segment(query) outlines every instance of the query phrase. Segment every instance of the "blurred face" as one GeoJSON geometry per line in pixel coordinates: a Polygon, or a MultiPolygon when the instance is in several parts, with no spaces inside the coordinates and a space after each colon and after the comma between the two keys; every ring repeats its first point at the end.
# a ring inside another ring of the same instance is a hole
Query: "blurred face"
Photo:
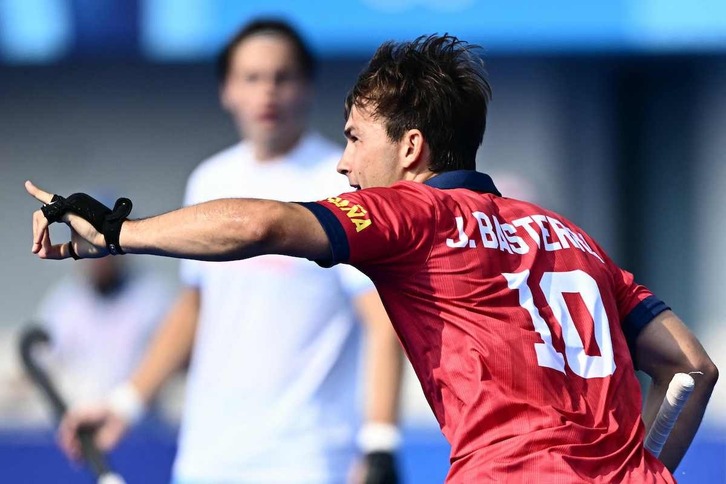
{"type": "Polygon", "coordinates": [[[392,141],[387,136],[383,120],[371,117],[366,110],[353,105],[345,126],[345,133],[347,140],[347,145],[337,168],[338,172],[347,176],[351,186],[359,189],[364,188],[389,186],[394,183],[403,179],[405,173],[399,162],[400,144],[392,141]]]}
{"type": "Polygon", "coordinates": [[[231,57],[228,76],[222,88],[222,104],[232,115],[243,137],[255,144],[269,149],[284,148],[295,142],[304,129],[311,96],[311,87],[309,81],[305,78],[297,60],[295,46],[281,35],[260,33],[246,39],[236,47],[231,57]]]}
{"type": "Polygon", "coordinates": [[[104,258],[84,260],[81,266],[86,275],[94,287],[102,291],[104,289],[115,285],[123,275],[123,261],[117,257],[106,257],[104,258]]]}

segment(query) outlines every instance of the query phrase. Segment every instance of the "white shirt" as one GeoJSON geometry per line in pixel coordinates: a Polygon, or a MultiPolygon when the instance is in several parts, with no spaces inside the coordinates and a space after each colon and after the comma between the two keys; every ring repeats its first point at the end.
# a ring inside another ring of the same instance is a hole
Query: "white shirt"
{"type": "Polygon", "coordinates": [[[138,364],[152,334],[167,310],[172,296],[171,288],[160,278],[149,273],[132,271],[122,286],[115,292],[106,296],[99,294],[85,277],[74,275],[64,279],[51,289],[41,303],[38,314],[40,321],[48,331],[52,341],[51,365],[55,371],[62,391],[71,403],[85,403],[98,400],[106,396],[110,390],[127,379],[138,364]]]}
{"type": "MultiPolygon", "coordinates": [[[[201,300],[200,318],[193,353],[174,475],[177,482],[275,482],[344,482],[355,455],[354,439],[360,418],[357,392],[360,333],[350,298],[373,288],[370,280],[348,265],[326,270],[307,260],[271,255],[241,261],[224,263],[183,261],[181,271],[183,283],[200,288],[201,300]]],[[[292,152],[278,160],[256,162],[246,142],[233,146],[202,163],[189,178],[185,204],[193,204],[212,199],[234,197],[268,198],[289,201],[317,200],[351,190],[344,177],[334,171],[341,153],[339,148],[317,134],[306,135],[292,152]]]]}

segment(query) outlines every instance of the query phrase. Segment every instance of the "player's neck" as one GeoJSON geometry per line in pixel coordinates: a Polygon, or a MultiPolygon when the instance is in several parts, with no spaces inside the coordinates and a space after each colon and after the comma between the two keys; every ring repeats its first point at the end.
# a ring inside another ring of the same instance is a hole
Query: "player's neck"
{"type": "Polygon", "coordinates": [[[264,142],[253,142],[252,147],[254,159],[259,162],[265,162],[274,161],[287,155],[298,145],[303,135],[303,131],[301,130],[288,137],[271,140],[267,140],[264,142]]]}
{"type": "Polygon", "coordinates": [[[427,169],[424,169],[419,171],[409,171],[404,174],[403,181],[411,181],[421,183],[423,183],[437,174],[427,169]]]}

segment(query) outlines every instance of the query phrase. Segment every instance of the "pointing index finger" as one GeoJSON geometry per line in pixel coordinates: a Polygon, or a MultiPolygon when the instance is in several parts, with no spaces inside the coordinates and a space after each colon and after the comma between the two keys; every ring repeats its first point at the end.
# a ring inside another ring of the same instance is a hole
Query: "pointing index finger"
{"type": "Polygon", "coordinates": [[[53,195],[35,186],[30,180],[25,182],[25,188],[28,193],[39,201],[45,204],[51,203],[53,195]]]}

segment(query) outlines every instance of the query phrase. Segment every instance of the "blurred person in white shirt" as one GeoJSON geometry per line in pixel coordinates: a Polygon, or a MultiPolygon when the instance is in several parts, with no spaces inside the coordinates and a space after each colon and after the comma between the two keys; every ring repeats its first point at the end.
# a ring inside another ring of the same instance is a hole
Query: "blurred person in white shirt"
{"type": "Polygon", "coordinates": [[[78,261],[77,269],[51,287],[40,303],[37,315],[38,323],[46,329],[51,339],[47,365],[58,380],[63,393],[70,403],[96,401],[128,378],[139,363],[146,347],[170,305],[173,294],[169,285],[157,274],[137,267],[120,259],[78,261]]]}
{"type": "MultiPolygon", "coordinates": [[[[312,262],[267,255],[257,259],[225,263],[183,261],[180,269],[183,288],[143,361],[129,381],[115,390],[104,405],[72,411],[61,425],[68,436],[81,424],[98,423],[97,441],[103,449],[112,449],[168,378],[190,358],[189,376],[173,479],[177,483],[217,482],[332,483],[343,482],[394,483],[398,480],[394,456],[400,440],[396,423],[402,359],[399,343],[371,281],[350,266],[324,270],[312,262]],[[359,405],[360,349],[363,348],[363,410],[359,405]],[[366,344],[362,345],[361,326],[365,329],[366,344]]],[[[188,205],[225,197],[272,197],[290,201],[314,199],[351,188],[335,168],[343,150],[307,127],[313,96],[314,59],[297,32],[284,22],[264,19],[250,23],[235,36],[221,54],[219,64],[221,103],[234,119],[243,140],[204,161],[190,176],[184,201],[188,205]]],[[[65,450],[76,457],[78,446],[68,445],[65,450]]]]}

